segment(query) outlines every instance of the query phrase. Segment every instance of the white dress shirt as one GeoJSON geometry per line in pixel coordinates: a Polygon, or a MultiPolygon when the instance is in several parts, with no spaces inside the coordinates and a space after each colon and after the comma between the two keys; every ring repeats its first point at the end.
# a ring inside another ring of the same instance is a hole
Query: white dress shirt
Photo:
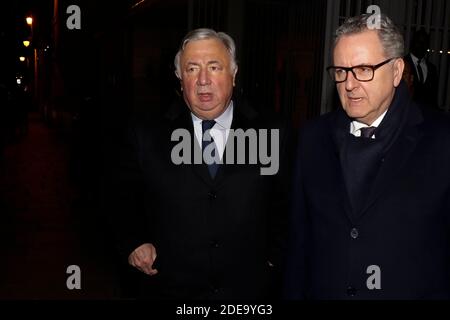
{"type": "MultiPolygon", "coordinates": [[[[218,150],[220,159],[222,160],[223,155],[226,144],[229,134],[233,118],[233,101],[230,101],[230,103],[226,110],[218,117],[214,119],[216,122],[214,126],[210,129],[210,134],[214,141],[218,150]]],[[[201,149],[202,143],[202,119],[199,118],[192,113],[191,113],[194,129],[195,135],[201,149]]]]}
{"type": "MultiPolygon", "coordinates": [[[[363,123],[359,122],[355,120],[350,123],[350,133],[355,136],[358,137],[362,136],[361,135],[361,128],[368,127],[378,127],[384,118],[387,112],[387,110],[381,115],[369,126],[363,123]]],[[[375,134],[370,138],[375,139],[375,134]]]]}

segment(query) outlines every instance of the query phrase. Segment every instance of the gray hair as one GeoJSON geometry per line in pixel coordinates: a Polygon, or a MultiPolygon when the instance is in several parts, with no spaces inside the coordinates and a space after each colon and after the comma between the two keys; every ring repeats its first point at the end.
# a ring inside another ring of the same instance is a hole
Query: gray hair
{"type": "Polygon", "coordinates": [[[181,79],[181,72],[180,61],[181,55],[185,48],[188,43],[192,41],[202,40],[209,39],[217,39],[221,41],[225,46],[229,54],[231,62],[231,71],[234,72],[237,70],[236,53],[236,48],[234,40],[227,34],[223,32],[217,32],[211,29],[205,28],[201,28],[190,31],[183,39],[174,60],[175,72],[177,77],[181,79]]]}
{"type": "MultiPolygon", "coordinates": [[[[404,39],[402,33],[399,29],[387,15],[381,13],[379,17],[379,27],[372,29],[376,30],[385,54],[389,58],[399,58],[404,56],[404,39]]],[[[367,26],[372,23],[369,19],[373,19],[373,14],[363,14],[358,16],[348,18],[335,32],[334,43],[334,48],[342,36],[357,34],[371,29],[367,26]]]]}

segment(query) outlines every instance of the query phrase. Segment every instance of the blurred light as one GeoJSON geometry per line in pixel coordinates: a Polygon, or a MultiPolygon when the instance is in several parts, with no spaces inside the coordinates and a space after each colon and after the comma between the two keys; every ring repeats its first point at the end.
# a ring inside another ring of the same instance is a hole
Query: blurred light
{"type": "Polygon", "coordinates": [[[444,52],[441,50],[440,53],[441,54],[444,52]]]}
{"type": "Polygon", "coordinates": [[[428,49],[427,48],[427,52],[430,52],[432,50],[428,49]]]}
{"type": "Polygon", "coordinates": [[[19,57],[19,60],[22,62],[26,61],[25,60],[25,58],[26,57],[23,56],[19,57]]]}
{"type": "Polygon", "coordinates": [[[33,21],[33,18],[31,17],[26,17],[26,21],[28,25],[32,25],[33,21]]]}
{"type": "Polygon", "coordinates": [[[24,46],[27,47],[30,45],[30,41],[26,40],[24,40],[23,43],[24,46]]]}
{"type": "Polygon", "coordinates": [[[147,0],[142,0],[140,1],[139,1],[133,5],[132,6],[131,8],[133,9],[138,6],[145,2],[147,0]]]}
{"type": "Polygon", "coordinates": [[[21,83],[21,79],[19,78],[17,79],[16,80],[17,84],[20,85],[21,83]]]}

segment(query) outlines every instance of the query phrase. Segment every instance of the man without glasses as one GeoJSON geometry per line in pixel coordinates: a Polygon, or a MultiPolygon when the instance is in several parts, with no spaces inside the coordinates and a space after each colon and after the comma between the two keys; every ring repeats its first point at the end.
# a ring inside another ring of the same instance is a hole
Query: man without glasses
{"type": "Polygon", "coordinates": [[[237,164],[228,165],[225,160],[211,163],[175,165],[171,159],[171,151],[176,143],[170,140],[174,130],[185,129],[191,133],[193,148],[212,149],[215,157],[225,157],[229,129],[268,129],[273,128],[258,113],[233,97],[233,89],[238,68],[236,61],[236,49],[233,39],[225,33],[207,29],[196,29],[186,35],[175,58],[176,75],[179,79],[184,99],[172,105],[162,117],[141,117],[132,121],[124,142],[119,149],[116,162],[112,163],[110,187],[113,191],[109,199],[112,210],[112,219],[120,251],[130,265],[140,271],[140,278],[143,297],[171,299],[253,299],[274,296],[275,292],[270,290],[280,266],[283,237],[286,233],[282,229],[284,219],[286,187],[280,181],[281,170],[275,176],[261,176],[259,165],[237,164]],[[203,139],[207,132],[211,133],[212,139],[203,139]]]}

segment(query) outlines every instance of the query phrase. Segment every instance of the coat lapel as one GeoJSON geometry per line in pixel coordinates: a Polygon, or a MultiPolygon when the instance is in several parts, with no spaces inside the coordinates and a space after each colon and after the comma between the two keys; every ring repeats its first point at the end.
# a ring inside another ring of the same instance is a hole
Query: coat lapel
{"type": "Polygon", "coordinates": [[[338,179],[335,190],[339,192],[340,199],[342,199],[342,204],[345,211],[347,217],[352,224],[355,224],[355,214],[353,211],[344,176],[343,170],[340,159],[341,157],[341,153],[344,147],[344,143],[346,143],[346,137],[349,133],[349,120],[344,111],[340,108],[335,114],[334,118],[332,119],[332,123],[329,127],[334,129],[331,134],[334,146],[334,154],[333,165],[336,165],[337,179],[338,179]]]}
{"type": "MultiPolygon", "coordinates": [[[[210,175],[206,164],[202,162],[201,164],[194,164],[194,152],[201,152],[201,147],[198,142],[195,135],[192,119],[188,107],[181,102],[177,102],[171,106],[166,114],[166,116],[170,122],[171,133],[169,131],[169,135],[175,130],[181,128],[188,130],[190,134],[191,140],[191,164],[185,165],[183,166],[189,166],[188,170],[193,170],[194,174],[200,178],[204,183],[211,186],[214,182],[210,175]]],[[[171,150],[168,150],[169,154],[170,154],[171,150]]]]}
{"type": "MultiPolygon", "coordinates": [[[[231,130],[241,129],[246,130],[250,128],[258,129],[252,121],[257,115],[256,111],[255,111],[245,104],[238,104],[235,99],[233,102],[234,106],[233,111],[233,118],[231,126],[231,130]]],[[[248,168],[248,165],[239,165],[235,162],[232,164],[227,164],[227,149],[230,145],[230,141],[228,138],[225,148],[222,160],[223,164],[219,166],[217,174],[214,180],[218,188],[225,182],[227,178],[244,169],[244,168],[248,168]]]]}
{"type": "Polygon", "coordinates": [[[423,120],[420,110],[414,105],[410,105],[411,111],[409,117],[410,120],[394,144],[383,159],[378,173],[368,198],[359,215],[360,218],[365,215],[369,209],[384,193],[388,191],[390,186],[401,171],[407,161],[411,156],[422,134],[419,130],[418,126],[423,120]]]}

